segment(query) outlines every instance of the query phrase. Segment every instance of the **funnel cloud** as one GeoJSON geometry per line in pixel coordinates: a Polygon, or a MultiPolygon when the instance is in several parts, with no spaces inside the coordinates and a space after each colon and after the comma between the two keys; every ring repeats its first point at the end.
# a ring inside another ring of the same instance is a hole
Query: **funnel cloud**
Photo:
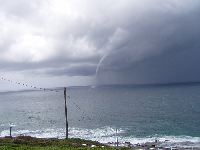
{"type": "Polygon", "coordinates": [[[199,67],[200,61],[200,2],[199,0],[167,0],[163,1],[157,0],[109,0],[105,1],[87,0],[34,0],[30,1],[24,0],[0,0],[0,67],[0,74],[13,80],[26,81],[40,85],[45,87],[54,86],[104,84],[155,84],[185,82],[200,82],[200,71],[199,67]]]}
{"type": "Polygon", "coordinates": [[[108,49],[109,52],[103,57],[98,65],[97,72],[97,79],[99,84],[164,84],[182,82],[200,82],[200,71],[199,67],[200,61],[200,27],[200,22],[198,19],[200,15],[200,3],[196,1],[166,1],[160,2],[152,0],[149,6],[144,6],[143,10],[138,10],[141,16],[137,17],[134,8],[129,18],[123,19],[123,23],[120,27],[116,29],[113,35],[110,39],[110,43],[108,49]]]}

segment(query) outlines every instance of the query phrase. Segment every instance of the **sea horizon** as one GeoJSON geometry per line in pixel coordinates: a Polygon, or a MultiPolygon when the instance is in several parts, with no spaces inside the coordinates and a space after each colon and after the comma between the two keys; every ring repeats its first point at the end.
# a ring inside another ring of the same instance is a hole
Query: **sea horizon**
{"type": "Polygon", "coordinates": [[[59,87],[43,87],[42,89],[38,88],[34,89],[34,88],[27,87],[24,89],[8,90],[0,90],[0,92],[15,92],[32,91],[43,91],[45,88],[48,92],[48,90],[53,90],[51,89],[57,90],[61,90],[65,88],[65,87],[68,88],[95,88],[112,87],[129,87],[133,88],[133,87],[137,88],[142,87],[153,87],[170,86],[185,86],[196,85],[200,85],[200,81],[193,81],[189,82],[189,81],[187,82],[180,82],[164,83],[158,83],[136,84],[103,84],[105,85],[98,84],[82,85],[74,85],[59,87]]]}
{"type": "MultiPolygon", "coordinates": [[[[69,110],[69,136],[72,137],[93,140],[105,143],[116,141],[116,137],[118,137],[120,142],[128,141],[134,144],[148,142],[152,142],[156,140],[161,141],[161,144],[189,146],[193,146],[200,147],[200,133],[198,129],[200,123],[199,119],[200,115],[199,109],[200,105],[199,96],[200,86],[199,82],[190,84],[163,85],[133,86],[102,86],[98,87],[86,86],[77,86],[69,87],[67,92],[70,97],[67,99],[69,110]],[[118,133],[115,132],[117,128],[118,133]]],[[[1,104],[0,109],[0,115],[1,119],[0,126],[0,136],[2,137],[9,134],[9,125],[13,125],[13,135],[28,135],[41,138],[64,138],[65,134],[64,123],[64,96],[61,89],[57,89],[59,92],[33,90],[17,91],[14,92],[0,93],[0,100],[1,104]]]]}

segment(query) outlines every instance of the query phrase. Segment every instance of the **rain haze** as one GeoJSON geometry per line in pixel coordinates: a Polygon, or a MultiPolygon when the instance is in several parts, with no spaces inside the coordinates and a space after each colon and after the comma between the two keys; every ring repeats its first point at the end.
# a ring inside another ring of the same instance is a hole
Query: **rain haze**
{"type": "MultiPolygon", "coordinates": [[[[199,19],[200,13],[200,0],[167,0],[163,1],[159,0],[108,0],[106,1],[88,0],[16,0],[0,0],[0,75],[12,80],[25,82],[29,84],[33,84],[37,86],[48,87],[113,84],[155,84],[185,82],[200,82],[200,71],[199,67],[200,59],[200,23],[199,19]]],[[[17,89],[21,87],[11,85],[4,81],[0,81],[0,90],[17,89]]]]}

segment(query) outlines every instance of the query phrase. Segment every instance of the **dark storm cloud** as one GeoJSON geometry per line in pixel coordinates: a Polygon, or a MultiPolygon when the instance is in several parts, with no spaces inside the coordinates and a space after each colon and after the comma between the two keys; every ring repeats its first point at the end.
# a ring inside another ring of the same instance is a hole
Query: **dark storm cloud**
{"type": "Polygon", "coordinates": [[[157,0],[117,0],[119,1],[109,0],[104,2],[91,0],[35,0],[31,1],[23,0],[18,0],[14,1],[9,0],[5,1],[1,1],[0,10],[0,71],[16,71],[31,72],[56,76],[92,76],[97,75],[97,83],[102,84],[112,84],[110,83],[129,84],[162,83],[194,81],[199,81],[200,72],[198,68],[200,54],[199,50],[200,32],[199,28],[200,24],[199,18],[200,14],[200,2],[197,0],[167,0],[163,1],[157,0]]]}
{"type": "Polygon", "coordinates": [[[67,74],[69,76],[91,76],[95,74],[96,66],[97,65],[93,65],[81,64],[82,65],[70,66],[65,68],[59,69],[52,69],[54,70],[50,69],[45,71],[45,73],[56,76],[62,76],[67,74]]]}
{"type": "MultiPolygon", "coordinates": [[[[178,3],[175,3],[169,7],[158,8],[158,6],[153,7],[137,20],[128,21],[131,27],[121,26],[118,37],[122,38],[121,43],[123,44],[115,46],[111,49],[109,53],[104,56],[99,65],[97,72],[99,83],[104,84],[148,84],[163,83],[186,82],[196,82],[200,81],[200,71],[199,67],[200,59],[200,27],[199,29],[200,23],[199,19],[200,13],[200,2],[194,1],[175,1],[178,3]],[[186,3],[189,5],[183,7],[186,3]]],[[[165,5],[174,3],[169,1],[166,1],[165,5]]]]}

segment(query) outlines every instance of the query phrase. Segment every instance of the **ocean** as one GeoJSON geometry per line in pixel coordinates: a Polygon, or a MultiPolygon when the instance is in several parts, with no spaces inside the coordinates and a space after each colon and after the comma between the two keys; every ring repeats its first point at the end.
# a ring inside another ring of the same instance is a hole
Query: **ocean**
{"type": "MultiPolygon", "coordinates": [[[[81,138],[98,141],[104,143],[111,142],[115,142],[117,137],[121,143],[124,142],[130,142],[133,144],[151,142],[158,140],[164,145],[173,146],[180,145],[184,147],[191,146],[200,147],[200,84],[175,84],[173,85],[131,86],[120,86],[82,87],[70,87],[66,90],[69,96],[67,100],[69,129],[69,137],[81,138]]],[[[13,136],[24,135],[28,135],[41,138],[64,138],[65,134],[64,98],[62,89],[57,92],[47,91],[31,91],[1,92],[0,95],[0,138],[9,135],[9,127],[12,126],[12,132],[13,136]]]]}

